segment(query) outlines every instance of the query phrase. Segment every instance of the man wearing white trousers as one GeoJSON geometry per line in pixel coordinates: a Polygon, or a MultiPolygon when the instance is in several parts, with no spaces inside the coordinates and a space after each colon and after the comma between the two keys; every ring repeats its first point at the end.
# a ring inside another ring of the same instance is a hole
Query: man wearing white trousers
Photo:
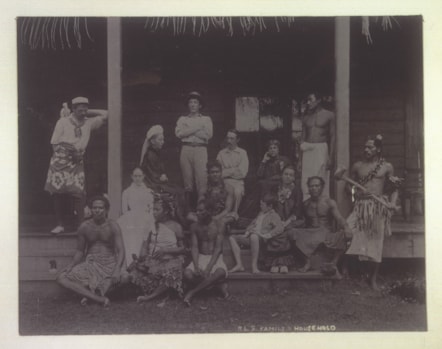
{"type": "Polygon", "coordinates": [[[201,115],[200,111],[203,106],[203,102],[201,94],[197,92],[191,92],[187,97],[187,104],[189,111],[188,116],[182,116],[178,119],[175,131],[176,136],[181,139],[182,145],[180,156],[180,163],[183,179],[186,198],[189,205],[190,193],[196,188],[198,200],[203,197],[207,186],[207,173],[206,168],[208,156],[207,151],[208,141],[212,138],[213,132],[213,125],[210,117],[201,115]]]}

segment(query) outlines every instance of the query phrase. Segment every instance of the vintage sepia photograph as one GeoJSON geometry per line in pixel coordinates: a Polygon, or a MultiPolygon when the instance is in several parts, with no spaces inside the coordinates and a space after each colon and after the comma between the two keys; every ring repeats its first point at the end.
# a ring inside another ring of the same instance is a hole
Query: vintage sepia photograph
{"type": "Polygon", "coordinates": [[[18,195],[19,203],[18,246],[18,315],[20,336],[134,334],[291,333],[428,331],[426,270],[424,108],[423,77],[423,17],[419,15],[393,15],[389,16],[336,16],[299,17],[275,16],[58,17],[20,16],[16,19],[18,103],[18,195]]]}

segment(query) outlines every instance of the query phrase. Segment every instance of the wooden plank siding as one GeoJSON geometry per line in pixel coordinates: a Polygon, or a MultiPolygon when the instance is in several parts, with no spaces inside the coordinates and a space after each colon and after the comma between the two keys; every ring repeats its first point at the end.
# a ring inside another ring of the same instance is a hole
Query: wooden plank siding
{"type": "Polygon", "coordinates": [[[394,165],[395,173],[399,176],[404,176],[405,164],[405,114],[404,103],[396,97],[387,98],[379,96],[361,98],[355,97],[351,99],[350,136],[350,151],[351,163],[353,163],[361,158],[367,135],[372,135],[381,134],[383,137],[383,154],[386,159],[394,165]]]}
{"type": "MultiPolygon", "coordinates": [[[[163,151],[169,178],[174,182],[181,183],[181,172],[179,164],[180,141],[175,135],[175,127],[179,116],[187,114],[187,107],[183,96],[172,90],[161,95],[150,95],[146,93],[144,99],[136,98],[141,93],[132,88],[123,106],[122,150],[123,158],[123,187],[127,186],[130,180],[129,175],[130,169],[137,165],[139,161],[141,148],[147,131],[152,125],[159,124],[163,126],[165,135],[165,143],[163,151]]],[[[235,126],[235,95],[230,92],[209,91],[201,90],[207,103],[201,114],[211,116],[213,124],[213,137],[210,141],[208,149],[209,160],[215,159],[218,152],[223,146],[224,139],[227,131],[235,126]]],[[[261,159],[264,154],[267,140],[271,138],[277,138],[282,142],[282,154],[289,156],[290,142],[290,126],[273,132],[263,132],[241,133],[239,146],[245,149],[248,153],[250,163],[249,172],[249,177],[254,177],[261,159]]],[[[288,109],[287,115],[283,115],[287,124],[288,109]]],[[[176,90],[183,89],[180,85],[176,90]]]]}

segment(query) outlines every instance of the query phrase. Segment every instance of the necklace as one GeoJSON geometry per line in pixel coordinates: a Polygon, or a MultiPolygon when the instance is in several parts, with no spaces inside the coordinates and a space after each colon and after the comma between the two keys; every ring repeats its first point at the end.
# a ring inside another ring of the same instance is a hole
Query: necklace
{"type": "Polygon", "coordinates": [[[366,184],[376,176],[380,169],[383,165],[385,163],[385,159],[381,157],[380,157],[377,164],[374,169],[370,171],[367,175],[359,179],[358,181],[361,185],[365,185],[366,184]]]}

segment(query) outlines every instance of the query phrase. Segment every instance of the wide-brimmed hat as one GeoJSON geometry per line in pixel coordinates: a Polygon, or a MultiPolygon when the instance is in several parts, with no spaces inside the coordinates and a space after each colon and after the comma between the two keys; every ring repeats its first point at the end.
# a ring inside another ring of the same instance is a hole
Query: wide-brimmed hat
{"type": "Polygon", "coordinates": [[[188,94],[186,100],[186,102],[187,104],[190,99],[197,99],[202,107],[204,106],[204,101],[201,94],[199,92],[193,91],[188,94]]]}

